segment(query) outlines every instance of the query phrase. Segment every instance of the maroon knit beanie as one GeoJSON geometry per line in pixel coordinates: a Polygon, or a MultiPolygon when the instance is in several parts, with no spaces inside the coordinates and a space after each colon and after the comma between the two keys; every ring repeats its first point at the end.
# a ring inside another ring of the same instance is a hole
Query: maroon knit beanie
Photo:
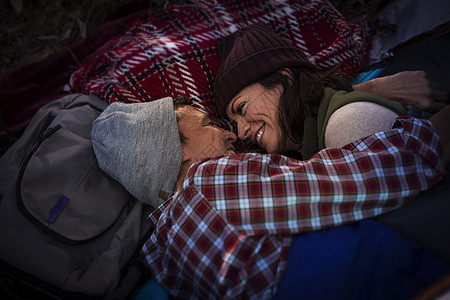
{"type": "Polygon", "coordinates": [[[220,40],[218,48],[221,64],[216,75],[214,86],[214,100],[221,115],[226,116],[225,110],[228,103],[237,93],[245,87],[283,68],[290,67],[294,67],[317,71],[316,67],[311,63],[300,49],[295,47],[292,43],[276,34],[266,25],[259,23],[241,29],[220,40]]]}

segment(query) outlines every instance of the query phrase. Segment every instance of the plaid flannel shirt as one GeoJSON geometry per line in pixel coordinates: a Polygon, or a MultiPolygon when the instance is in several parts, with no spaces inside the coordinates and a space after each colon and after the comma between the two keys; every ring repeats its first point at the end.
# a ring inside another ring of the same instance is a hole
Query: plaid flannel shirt
{"type": "Polygon", "coordinates": [[[399,118],[396,129],[374,135],[348,145],[343,149],[324,149],[308,161],[298,161],[278,155],[246,154],[231,155],[200,161],[192,166],[180,190],[171,198],[150,215],[149,219],[155,226],[154,232],[141,250],[141,255],[157,281],[173,295],[183,298],[216,299],[236,299],[243,298],[268,299],[273,296],[277,285],[286,268],[289,250],[295,234],[336,226],[375,216],[394,209],[442,180],[445,171],[439,154],[442,150],[439,140],[430,122],[411,118],[399,118]]]}

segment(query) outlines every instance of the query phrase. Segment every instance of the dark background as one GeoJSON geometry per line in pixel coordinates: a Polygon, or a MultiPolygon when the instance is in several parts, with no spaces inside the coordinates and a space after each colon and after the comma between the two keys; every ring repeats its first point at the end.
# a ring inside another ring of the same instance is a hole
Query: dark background
{"type": "MultiPolygon", "coordinates": [[[[174,5],[181,0],[57,0],[0,0],[0,79],[20,65],[41,60],[53,54],[61,52],[69,46],[77,42],[83,41],[88,34],[97,28],[109,18],[113,17],[115,13],[123,11],[124,7],[136,4],[145,8],[153,9],[166,5],[174,5]]],[[[371,16],[374,20],[377,12],[389,2],[385,0],[332,0],[333,5],[339,9],[345,17],[353,17],[364,14],[371,16]]]]}

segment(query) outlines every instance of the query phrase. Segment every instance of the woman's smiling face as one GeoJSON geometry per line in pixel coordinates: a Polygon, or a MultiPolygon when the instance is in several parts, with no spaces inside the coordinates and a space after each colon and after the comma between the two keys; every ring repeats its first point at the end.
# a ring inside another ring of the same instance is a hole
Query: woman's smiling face
{"type": "Polygon", "coordinates": [[[285,145],[281,127],[278,118],[278,107],[282,90],[281,84],[278,88],[273,89],[269,89],[258,83],[255,83],[244,88],[236,95],[232,99],[228,104],[226,110],[227,115],[230,120],[236,122],[238,130],[238,137],[241,139],[248,139],[257,144],[262,148],[266,149],[267,153],[281,153],[285,151],[287,145],[289,149],[290,141],[285,145]]]}

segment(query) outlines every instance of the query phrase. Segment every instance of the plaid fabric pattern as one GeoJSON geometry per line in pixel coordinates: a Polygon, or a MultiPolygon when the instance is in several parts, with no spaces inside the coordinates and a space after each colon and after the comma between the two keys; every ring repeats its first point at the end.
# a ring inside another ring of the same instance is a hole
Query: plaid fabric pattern
{"type": "Polygon", "coordinates": [[[215,1],[191,1],[196,4],[174,6],[157,12],[144,14],[132,24],[125,34],[116,38],[112,47],[101,51],[85,62],[71,75],[70,85],[75,92],[86,94],[93,94],[108,102],[146,102],[169,96],[184,96],[192,100],[195,106],[204,110],[222,127],[230,128],[225,119],[220,118],[212,101],[212,88],[216,72],[220,63],[217,51],[217,47],[219,39],[247,25],[260,22],[268,24],[273,30],[302,49],[310,60],[323,70],[336,67],[341,74],[350,77],[356,76],[365,63],[370,45],[369,24],[366,18],[347,20],[326,0],[247,0],[243,1],[217,0],[215,1]]]}
{"type": "Polygon", "coordinates": [[[442,150],[438,138],[429,122],[410,118],[400,118],[397,125],[402,127],[384,133],[380,133],[349,145],[343,149],[324,149],[308,161],[302,162],[275,155],[251,154],[239,154],[202,161],[192,166],[180,191],[150,215],[149,219],[155,226],[155,231],[140,252],[146,264],[157,280],[173,295],[183,298],[214,299],[238,299],[242,298],[269,299],[274,295],[276,286],[286,268],[289,250],[294,234],[331,227],[375,216],[399,207],[407,201],[442,180],[445,172],[439,155],[442,150]]]}

